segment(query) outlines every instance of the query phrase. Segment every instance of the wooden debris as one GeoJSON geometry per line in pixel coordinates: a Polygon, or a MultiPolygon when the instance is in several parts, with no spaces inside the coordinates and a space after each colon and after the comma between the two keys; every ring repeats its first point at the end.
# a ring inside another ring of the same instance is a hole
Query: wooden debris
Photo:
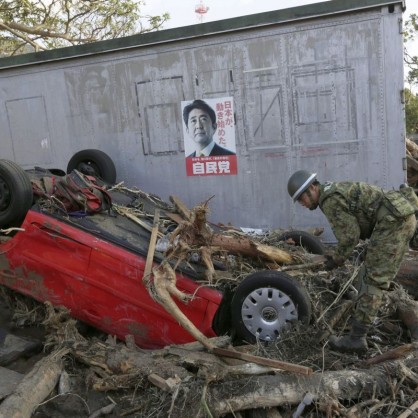
{"type": "Polygon", "coordinates": [[[164,379],[156,373],[152,373],[148,376],[148,380],[154,385],[167,392],[173,393],[172,392],[178,387],[182,380],[177,377],[164,379]]]}
{"type": "MultiPolygon", "coordinates": [[[[119,416],[128,416],[136,411],[142,416],[150,415],[144,403],[144,397],[156,398],[156,390],[166,393],[157,397],[163,399],[168,397],[169,403],[165,410],[171,418],[182,418],[186,415],[182,405],[187,404],[187,416],[204,418],[202,403],[214,418],[232,412],[236,416],[244,416],[244,410],[270,408],[268,416],[277,417],[279,413],[275,406],[286,412],[284,416],[291,416],[304,401],[306,393],[312,393],[314,406],[318,417],[326,417],[321,412],[327,410],[327,416],[362,416],[365,407],[374,407],[378,411],[388,405],[374,400],[375,393],[379,393],[379,401],[391,396],[392,404],[396,406],[396,392],[402,383],[410,382],[412,391],[418,381],[415,371],[418,365],[414,346],[400,348],[399,353],[404,352],[402,360],[379,359],[384,362],[374,365],[371,361],[366,370],[357,368],[367,366],[356,362],[357,371],[346,368],[336,371],[329,371],[326,366],[314,370],[299,363],[288,363],[298,369],[283,374],[282,360],[249,354],[256,348],[248,345],[234,348],[233,353],[235,365],[226,365],[225,351],[215,349],[213,353],[205,351],[201,343],[196,342],[184,345],[170,346],[160,350],[139,350],[135,347],[116,341],[105,342],[75,338],[67,326],[75,326],[72,322],[66,325],[60,311],[60,321],[54,321],[54,336],[65,338],[65,334],[57,330],[56,325],[61,324],[72,338],[66,343],[72,357],[83,364],[91,369],[94,376],[90,381],[92,390],[106,392],[124,389],[121,399],[126,398],[126,390],[132,388],[136,395],[131,398],[138,401],[124,408],[115,405],[112,414],[119,416]],[[351,406],[345,408],[338,400],[351,406]],[[299,372],[311,369],[309,374],[299,372]],[[398,382],[397,387],[392,380],[396,378],[398,382]],[[149,391],[150,383],[154,389],[149,391]],[[255,357],[258,364],[253,363],[255,357]]],[[[210,338],[211,346],[225,346],[230,341],[225,337],[210,338]]],[[[414,403],[405,398],[401,408],[415,409],[414,403]]],[[[104,416],[105,410],[101,408],[97,412],[104,416]]],[[[387,414],[381,412],[380,416],[396,416],[387,414]]],[[[281,349],[282,341],[277,346],[277,351],[281,349]]]]}
{"type": "Polygon", "coordinates": [[[212,231],[207,222],[206,218],[209,210],[208,205],[208,200],[190,210],[184,204],[178,197],[172,196],[169,198],[174,204],[178,211],[185,220],[178,225],[176,230],[171,234],[170,241],[171,248],[167,253],[168,259],[175,258],[180,261],[185,260],[191,252],[198,252],[207,269],[207,278],[210,284],[215,274],[215,271],[212,260],[212,254],[217,251],[223,251],[229,254],[238,255],[254,258],[261,258],[265,260],[273,261],[280,264],[289,263],[293,261],[291,254],[278,248],[260,243],[252,240],[245,236],[235,234],[217,233],[212,231]]]}
{"type": "Polygon", "coordinates": [[[310,261],[302,264],[294,264],[287,266],[281,266],[278,270],[282,271],[303,270],[312,269],[316,269],[321,266],[323,266],[324,262],[326,261],[326,257],[322,255],[317,255],[310,257],[310,261]]]}
{"type": "MultiPolygon", "coordinates": [[[[299,258],[294,254],[249,238],[230,226],[222,233],[216,233],[206,221],[208,201],[190,210],[177,197],[171,197],[178,213],[160,215],[178,222],[179,227],[171,237],[171,250],[166,254],[168,259],[157,267],[153,262],[156,238],[162,235],[159,231],[159,211],[155,213],[153,226],[145,224],[151,235],[144,277],[151,294],[197,341],[189,344],[166,347],[160,350],[139,350],[128,337],[125,344],[114,340],[106,342],[71,338],[55,344],[65,344],[74,360],[90,368],[89,382],[93,390],[106,392],[132,389],[135,395],[129,408],[122,409],[116,404],[107,405],[93,413],[89,418],[110,413],[120,416],[128,416],[138,411],[141,416],[151,416],[143,399],[150,390],[150,397],[168,400],[164,406],[158,405],[160,415],[168,411],[167,415],[173,418],[185,417],[184,405],[187,405],[187,415],[198,418],[206,416],[218,417],[231,413],[237,417],[243,416],[245,410],[265,409],[269,417],[280,417],[279,407],[285,416],[295,415],[308,405],[306,395],[312,395],[313,408],[318,417],[344,416],[349,417],[363,416],[365,408],[374,409],[376,415],[368,412],[367,416],[394,416],[405,410],[398,418],[406,418],[414,414],[418,405],[412,398],[418,381],[416,344],[395,345],[406,333],[403,325],[414,330],[416,303],[399,304],[395,297],[398,316],[393,330],[402,330],[389,341],[379,345],[378,339],[372,357],[363,361],[351,356],[337,356],[328,350],[326,341],[330,333],[341,325],[353,303],[351,300],[341,299],[354,275],[349,278],[343,277],[340,284],[336,273],[309,271],[322,265],[324,256],[299,258]],[[198,251],[206,266],[209,280],[216,276],[211,256],[225,253],[239,255],[253,259],[267,268],[273,268],[293,272],[297,279],[312,282],[315,276],[322,285],[320,292],[332,299],[321,307],[313,305],[314,317],[304,338],[299,330],[287,335],[280,342],[228,349],[232,340],[227,337],[208,338],[202,335],[177,306],[177,301],[187,303],[191,296],[179,291],[176,286],[175,268],[181,260],[187,260],[189,253],[198,251]],[[318,347],[317,357],[304,356],[313,340],[313,351],[318,347]],[[285,352],[287,340],[297,340],[291,347],[291,356],[285,352]],[[399,407],[395,413],[387,414],[390,402],[393,413],[398,401],[399,407]],[[301,348],[302,354],[292,351],[292,347],[301,348]],[[168,261],[176,261],[174,268],[168,261]],[[356,370],[349,368],[354,363],[356,370]]],[[[417,261],[413,258],[408,269],[403,262],[397,278],[398,283],[410,283],[410,297],[416,291],[417,261]]],[[[57,320],[53,336],[64,337],[57,329],[62,323],[57,320]]],[[[143,221],[131,213],[133,222],[143,221]]],[[[372,336],[379,338],[381,333],[372,336]]],[[[28,411],[33,407],[24,407],[28,411]]]]}
{"type": "Polygon", "coordinates": [[[328,319],[326,323],[329,328],[325,331],[324,331],[317,335],[318,341],[325,341],[332,334],[334,329],[341,319],[346,318],[348,311],[354,306],[354,302],[350,300],[346,301],[343,301],[338,308],[337,312],[333,312],[332,316],[328,319]]]}
{"type": "MultiPolygon", "coordinates": [[[[178,348],[185,350],[193,352],[206,351],[205,347],[198,341],[188,343],[179,345],[172,345],[166,348],[169,352],[178,348]]],[[[218,347],[228,347],[231,343],[231,337],[226,335],[215,337],[210,338],[212,345],[218,347]]]]}
{"type": "Polygon", "coordinates": [[[89,418],[97,418],[101,416],[108,415],[115,409],[116,405],[117,404],[111,403],[110,404],[106,406],[99,409],[90,415],[89,418]]]}
{"type": "MultiPolygon", "coordinates": [[[[306,376],[297,376],[286,374],[259,377],[251,384],[245,379],[222,383],[218,382],[211,385],[208,395],[208,405],[214,417],[218,417],[231,411],[240,411],[248,409],[270,407],[289,404],[296,405],[300,403],[308,392],[313,395],[313,402],[322,399],[335,399],[356,400],[360,397],[364,399],[371,398],[376,393],[382,395],[392,393],[393,388],[392,383],[387,376],[395,372],[401,363],[395,361],[386,363],[385,369],[379,366],[365,370],[354,370],[326,371],[306,376]],[[230,395],[229,385],[234,385],[234,397],[230,395]]],[[[418,357],[405,361],[409,368],[418,367],[418,357]]]]}
{"type": "Polygon", "coordinates": [[[212,245],[221,249],[231,254],[237,255],[241,255],[252,258],[256,258],[259,257],[263,259],[281,264],[290,263],[293,261],[291,254],[276,247],[270,246],[256,242],[247,237],[219,234],[214,234],[212,241],[212,245]]]}
{"type": "Polygon", "coordinates": [[[407,418],[418,409],[418,400],[417,400],[405,411],[396,418],[407,418]]]}
{"type": "Polygon", "coordinates": [[[67,354],[68,350],[59,350],[40,360],[26,376],[21,381],[12,394],[9,395],[0,405],[0,417],[15,418],[30,418],[38,406],[52,391],[58,382],[63,368],[63,356],[67,354]]]}
{"type": "Polygon", "coordinates": [[[182,218],[187,221],[191,221],[191,216],[192,216],[191,212],[187,207],[181,200],[179,197],[175,196],[170,196],[170,201],[174,204],[176,209],[179,213],[182,218]]]}
{"type": "Polygon", "coordinates": [[[169,248],[166,253],[167,261],[173,258],[177,259],[177,264],[186,259],[193,252],[197,252],[200,256],[207,269],[206,274],[210,284],[215,273],[214,266],[212,260],[213,247],[212,246],[213,234],[206,221],[206,217],[209,210],[208,205],[208,201],[196,206],[193,210],[189,211],[181,201],[177,198],[171,197],[171,199],[184,219],[172,233],[170,237],[169,248]]]}
{"type": "MultiPolygon", "coordinates": [[[[116,206],[115,204],[115,208],[119,214],[125,216],[133,221],[145,229],[150,232],[152,231],[152,227],[146,222],[142,221],[140,218],[133,214],[131,210],[125,207],[121,206],[116,206]]],[[[158,236],[162,236],[162,233],[161,233],[157,231],[158,236]]],[[[160,209],[156,209],[157,212],[160,209]]]]}
{"type": "Polygon", "coordinates": [[[187,302],[191,296],[184,293],[177,289],[176,284],[176,276],[175,272],[167,262],[163,262],[159,267],[153,270],[154,276],[154,288],[157,295],[157,300],[182,326],[185,329],[197,340],[210,350],[212,350],[213,346],[209,339],[200,332],[182,311],[181,311],[173,300],[171,296],[172,295],[182,302],[187,302]]]}
{"type": "Polygon", "coordinates": [[[404,298],[404,299],[396,301],[397,311],[399,317],[409,331],[411,338],[418,342],[418,301],[413,300],[404,298]]]}
{"type": "Polygon", "coordinates": [[[262,357],[255,356],[250,354],[240,352],[230,349],[219,348],[215,347],[212,351],[216,354],[220,356],[230,357],[270,367],[288,371],[298,374],[306,375],[310,375],[314,372],[311,368],[280,361],[279,360],[269,359],[262,357]]]}
{"type": "Polygon", "coordinates": [[[393,349],[386,352],[382,354],[371,358],[361,363],[362,367],[365,367],[378,364],[384,362],[391,360],[395,360],[405,358],[407,354],[414,350],[418,349],[418,345],[410,344],[406,344],[393,349]]]}
{"type": "Polygon", "coordinates": [[[16,386],[17,386],[24,376],[23,374],[14,371],[0,366],[0,401],[12,393],[16,386]]]}
{"type": "Polygon", "coordinates": [[[418,251],[410,251],[404,259],[401,264],[398,272],[395,279],[395,282],[401,285],[409,294],[413,299],[418,299],[418,288],[417,284],[418,280],[418,251]]]}
{"type": "Polygon", "coordinates": [[[155,209],[153,228],[152,226],[150,241],[149,245],[144,273],[142,280],[144,284],[148,287],[151,279],[152,266],[154,258],[154,254],[155,250],[159,224],[159,218],[160,214],[159,209],[155,209]]]}

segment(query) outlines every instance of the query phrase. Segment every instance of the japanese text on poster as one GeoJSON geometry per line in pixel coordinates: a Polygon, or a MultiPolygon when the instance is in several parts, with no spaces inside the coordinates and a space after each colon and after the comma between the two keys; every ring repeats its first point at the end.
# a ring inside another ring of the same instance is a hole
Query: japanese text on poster
{"type": "Polygon", "coordinates": [[[182,102],[182,107],[186,168],[187,176],[237,175],[237,162],[235,136],[235,129],[233,99],[232,97],[223,98],[187,101],[182,102]]]}

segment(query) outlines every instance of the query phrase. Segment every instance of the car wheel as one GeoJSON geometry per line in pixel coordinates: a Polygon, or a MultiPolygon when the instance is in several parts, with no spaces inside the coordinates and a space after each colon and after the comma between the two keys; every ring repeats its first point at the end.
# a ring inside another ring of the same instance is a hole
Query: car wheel
{"type": "Polygon", "coordinates": [[[107,154],[100,150],[94,149],[87,149],[78,152],[72,156],[67,165],[67,173],[69,173],[75,169],[86,175],[97,177],[108,183],[113,184],[116,182],[116,169],[113,161],[107,154]]]}
{"type": "Polygon", "coordinates": [[[7,160],[0,160],[0,227],[3,228],[20,225],[33,202],[33,198],[32,185],[29,177],[25,171],[14,162],[7,160]]]}
{"type": "Polygon", "coordinates": [[[286,241],[292,239],[295,243],[295,245],[300,246],[307,250],[309,253],[321,255],[325,254],[325,247],[318,237],[304,231],[300,231],[294,230],[296,231],[289,231],[279,236],[279,241],[286,241]]]}
{"type": "Polygon", "coordinates": [[[237,288],[231,302],[231,314],[232,332],[237,339],[254,344],[257,340],[266,341],[273,341],[279,339],[282,331],[295,321],[309,322],[311,315],[311,305],[309,297],[305,289],[295,280],[284,272],[268,270],[254,273],[246,277],[237,288]]]}

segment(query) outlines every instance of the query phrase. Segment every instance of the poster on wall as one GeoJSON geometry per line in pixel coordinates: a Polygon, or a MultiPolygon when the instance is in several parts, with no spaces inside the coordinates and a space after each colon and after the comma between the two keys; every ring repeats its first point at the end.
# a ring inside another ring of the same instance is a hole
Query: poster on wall
{"type": "Polygon", "coordinates": [[[209,99],[203,100],[199,99],[181,102],[183,121],[184,145],[187,176],[200,176],[233,175],[237,175],[237,163],[233,100],[232,96],[223,98],[209,99]]]}

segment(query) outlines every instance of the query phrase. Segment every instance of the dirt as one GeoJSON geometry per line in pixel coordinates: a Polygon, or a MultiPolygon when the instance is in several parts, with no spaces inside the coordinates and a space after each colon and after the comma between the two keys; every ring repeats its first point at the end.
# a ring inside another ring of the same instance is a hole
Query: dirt
{"type": "MultiPolygon", "coordinates": [[[[83,369],[81,365],[67,364],[71,378],[71,393],[65,395],[51,394],[50,400],[40,406],[32,417],[46,418],[77,417],[81,418],[90,416],[91,412],[109,403],[106,395],[89,390],[85,385],[86,380],[83,369]]],[[[4,289],[0,294],[0,324],[1,334],[9,333],[31,341],[38,341],[42,342],[42,347],[45,337],[45,331],[44,327],[36,323],[37,315],[33,315],[31,320],[30,309],[38,311],[39,318],[41,316],[42,306],[36,302],[17,295],[14,301],[13,292],[4,289]],[[25,312],[20,309],[26,305],[25,312]],[[17,309],[13,309],[13,304],[17,309]]],[[[38,361],[48,354],[41,349],[20,356],[14,361],[4,366],[9,369],[24,375],[29,372],[38,361]]]]}

